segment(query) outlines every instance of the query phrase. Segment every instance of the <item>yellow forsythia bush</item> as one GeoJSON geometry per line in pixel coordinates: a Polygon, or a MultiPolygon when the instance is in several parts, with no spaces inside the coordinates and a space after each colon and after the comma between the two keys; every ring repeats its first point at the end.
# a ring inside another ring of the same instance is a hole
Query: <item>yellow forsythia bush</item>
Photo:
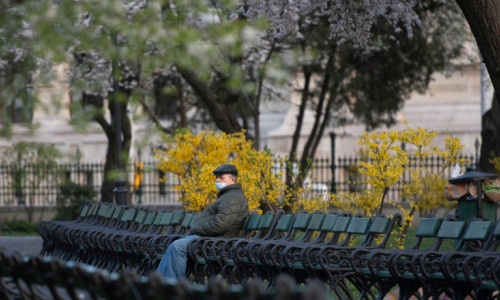
{"type": "MultiPolygon", "coordinates": [[[[405,234],[413,219],[414,214],[417,209],[432,209],[442,203],[436,203],[434,198],[427,196],[429,192],[435,192],[431,188],[436,186],[436,182],[440,179],[445,169],[454,164],[465,165],[469,162],[460,156],[460,151],[465,147],[458,138],[445,137],[444,150],[440,150],[431,144],[438,133],[422,128],[411,128],[406,123],[406,128],[400,132],[396,131],[369,134],[364,133],[358,144],[368,153],[369,160],[361,163],[360,173],[365,176],[364,183],[371,186],[371,192],[378,195],[378,213],[382,213],[385,200],[392,203],[391,199],[387,199],[387,193],[391,187],[399,181],[405,171],[410,172],[411,182],[402,186],[404,198],[410,203],[409,211],[398,204],[404,215],[404,225],[398,242],[401,247],[405,234]],[[437,172],[430,170],[424,160],[432,154],[439,156],[443,159],[443,163],[437,172]],[[403,142],[414,149],[411,159],[407,150],[402,149],[401,144],[403,142]]],[[[443,196],[442,192],[438,194],[443,196]]]]}
{"type": "Polygon", "coordinates": [[[494,165],[493,166],[495,170],[495,171],[500,177],[500,157],[495,157],[493,152],[492,154],[491,152],[491,156],[492,156],[489,160],[490,163],[494,165]]]}
{"type": "Polygon", "coordinates": [[[330,205],[342,211],[347,211],[355,213],[360,213],[366,216],[372,217],[375,216],[379,205],[380,198],[380,194],[373,190],[364,189],[364,190],[357,192],[340,192],[336,194],[331,194],[330,205]]]}
{"type": "Polygon", "coordinates": [[[181,201],[186,209],[193,210],[199,212],[209,205],[216,199],[217,193],[215,186],[215,178],[212,173],[214,169],[223,164],[228,163],[235,165],[238,170],[238,181],[242,184],[244,192],[248,199],[250,210],[260,212],[265,207],[274,211],[282,205],[278,200],[279,196],[283,194],[286,184],[280,179],[284,176],[274,164],[284,164],[281,160],[268,151],[254,149],[251,141],[246,140],[243,132],[233,134],[217,133],[210,131],[203,131],[198,134],[194,134],[190,132],[179,132],[166,141],[166,150],[156,150],[157,167],[165,173],[173,173],[178,177],[179,183],[177,187],[181,201]]]}

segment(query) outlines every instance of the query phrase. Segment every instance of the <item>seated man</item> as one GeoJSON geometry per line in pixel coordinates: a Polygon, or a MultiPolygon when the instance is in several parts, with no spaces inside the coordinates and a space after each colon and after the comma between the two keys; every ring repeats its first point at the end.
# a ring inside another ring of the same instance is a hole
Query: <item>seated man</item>
{"type": "Polygon", "coordinates": [[[158,272],[167,278],[179,279],[185,277],[187,260],[187,248],[191,240],[200,236],[221,237],[236,237],[241,229],[244,219],[249,214],[248,201],[243,192],[241,184],[237,182],[238,171],[234,165],[225,164],[212,171],[216,178],[216,186],[219,191],[215,201],[193,219],[189,235],[181,239],[174,241],[167,249],[157,269],[158,272]]]}

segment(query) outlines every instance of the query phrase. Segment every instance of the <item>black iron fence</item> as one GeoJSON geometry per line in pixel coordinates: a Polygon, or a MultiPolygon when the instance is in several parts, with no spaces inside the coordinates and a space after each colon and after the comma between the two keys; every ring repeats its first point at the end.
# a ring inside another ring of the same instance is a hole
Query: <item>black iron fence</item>
{"type": "MultiPolygon", "coordinates": [[[[57,200],[61,195],[61,186],[66,182],[71,182],[93,188],[97,196],[96,200],[100,200],[100,190],[102,185],[104,173],[104,162],[83,162],[78,164],[70,163],[61,163],[54,168],[46,169],[33,165],[0,164],[0,206],[15,206],[19,205],[42,206],[52,206],[57,204],[57,200]]],[[[156,162],[142,162],[140,170],[135,164],[128,165],[127,169],[128,179],[131,184],[130,189],[134,203],[144,204],[148,205],[177,203],[177,193],[174,189],[176,182],[175,176],[161,172],[156,167],[156,162]],[[140,185],[134,185],[136,176],[141,176],[140,185]],[[165,182],[159,182],[162,177],[168,178],[165,182]]]]}
{"type": "MultiPolygon", "coordinates": [[[[61,195],[60,185],[68,181],[92,187],[97,194],[97,200],[100,200],[100,190],[103,179],[104,169],[104,164],[100,162],[95,163],[86,162],[82,163],[63,163],[46,170],[39,166],[15,164],[0,164],[0,206],[16,206],[20,205],[41,206],[52,206],[57,204],[57,200],[61,195]]],[[[173,174],[166,174],[156,168],[156,161],[141,162],[128,165],[128,173],[130,185],[131,199],[134,204],[152,205],[161,205],[178,203],[177,192],[174,187],[178,181],[173,174]],[[167,180],[162,183],[159,179],[166,176],[167,180]]],[[[364,187],[358,183],[361,178],[359,172],[360,157],[349,157],[347,158],[338,158],[332,166],[331,159],[323,158],[313,160],[311,175],[305,182],[309,187],[314,196],[326,195],[331,192],[350,191],[360,190],[364,187]]],[[[423,163],[431,172],[436,173],[442,168],[445,160],[436,156],[429,156],[423,163]]],[[[391,189],[389,196],[393,199],[397,199],[401,188],[401,181],[391,189]]],[[[471,163],[470,167],[474,169],[477,158],[471,155],[466,157],[471,163]]],[[[448,166],[443,175],[445,179],[450,178],[453,168],[448,166]]],[[[406,182],[410,180],[410,175],[408,170],[404,175],[402,181],[406,182]]]]}

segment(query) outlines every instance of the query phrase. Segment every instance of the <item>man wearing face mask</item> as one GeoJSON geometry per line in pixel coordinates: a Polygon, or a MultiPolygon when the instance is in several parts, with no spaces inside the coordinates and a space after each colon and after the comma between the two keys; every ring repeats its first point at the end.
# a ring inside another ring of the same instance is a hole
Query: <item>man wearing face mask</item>
{"type": "Polygon", "coordinates": [[[191,240],[201,236],[220,237],[229,238],[238,236],[245,217],[248,215],[248,201],[243,192],[241,184],[237,182],[238,172],[235,166],[230,164],[225,164],[212,171],[216,179],[215,185],[218,190],[217,199],[209,206],[194,218],[191,225],[190,235],[175,241],[168,247],[158,267],[157,272],[161,273],[164,277],[176,279],[185,277],[187,258],[187,247],[191,240]]]}

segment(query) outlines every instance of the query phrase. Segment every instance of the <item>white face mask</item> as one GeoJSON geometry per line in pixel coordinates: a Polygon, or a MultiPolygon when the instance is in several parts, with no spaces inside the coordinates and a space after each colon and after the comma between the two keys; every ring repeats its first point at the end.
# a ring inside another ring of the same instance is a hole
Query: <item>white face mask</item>
{"type": "Polygon", "coordinates": [[[225,187],[226,187],[226,183],[224,182],[217,182],[215,183],[216,187],[219,191],[225,187]]]}

